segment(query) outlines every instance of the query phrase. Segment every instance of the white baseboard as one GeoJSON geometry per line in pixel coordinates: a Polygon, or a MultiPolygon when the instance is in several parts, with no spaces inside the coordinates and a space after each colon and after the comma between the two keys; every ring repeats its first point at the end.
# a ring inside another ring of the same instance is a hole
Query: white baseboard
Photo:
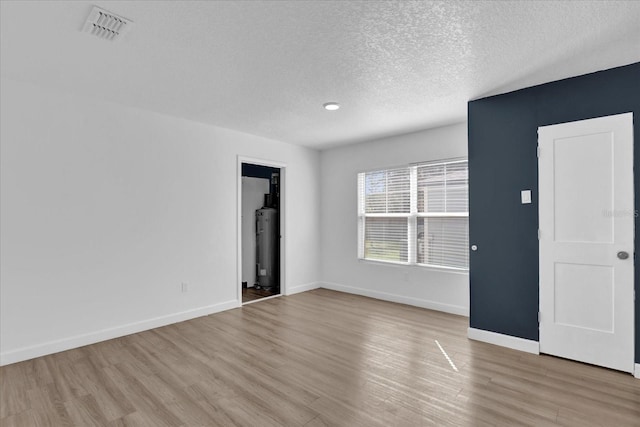
{"type": "Polygon", "coordinates": [[[287,296],[292,295],[299,293],[304,292],[311,290],[320,288],[320,283],[318,282],[311,282],[313,283],[309,283],[292,287],[291,288],[287,288],[286,294],[287,296]]]}
{"type": "Polygon", "coordinates": [[[62,339],[0,353],[0,366],[19,362],[42,356],[88,345],[107,340],[120,337],[171,324],[235,308],[241,305],[237,299],[216,304],[137,322],[62,339]]]}
{"type": "Polygon", "coordinates": [[[468,338],[474,340],[488,343],[521,351],[534,354],[540,354],[539,347],[539,342],[498,333],[472,328],[468,328],[468,338]]]}
{"type": "Polygon", "coordinates": [[[636,379],[640,379],[640,364],[636,363],[635,366],[634,376],[636,379]]]}
{"type": "Polygon", "coordinates": [[[468,307],[446,304],[433,301],[389,293],[377,291],[327,282],[321,282],[319,287],[337,291],[365,296],[382,300],[410,305],[433,310],[469,317],[469,311],[468,307]]]}

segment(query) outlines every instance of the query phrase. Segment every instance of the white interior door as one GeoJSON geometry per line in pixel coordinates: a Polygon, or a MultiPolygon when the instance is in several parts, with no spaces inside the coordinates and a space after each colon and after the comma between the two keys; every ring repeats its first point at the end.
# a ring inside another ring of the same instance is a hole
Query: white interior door
{"type": "Polygon", "coordinates": [[[540,289],[540,352],[628,372],[634,372],[634,238],[633,151],[633,113],[617,115],[538,128],[539,156],[540,289]]]}

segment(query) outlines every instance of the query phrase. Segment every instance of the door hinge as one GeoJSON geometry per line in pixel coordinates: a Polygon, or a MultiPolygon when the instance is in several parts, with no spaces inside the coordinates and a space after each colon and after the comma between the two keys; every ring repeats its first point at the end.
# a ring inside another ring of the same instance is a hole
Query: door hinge
{"type": "Polygon", "coordinates": [[[541,313],[539,310],[538,315],[538,324],[542,323],[541,322],[541,313]]]}
{"type": "Polygon", "coordinates": [[[540,147],[538,144],[536,152],[537,153],[537,157],[540,158],[540,147]]]}
{"type": "Polygon", "coordinates": [[[541,238],[541,233],[540,229],[537,230],[537,235],[539,241],[541,238]]]}

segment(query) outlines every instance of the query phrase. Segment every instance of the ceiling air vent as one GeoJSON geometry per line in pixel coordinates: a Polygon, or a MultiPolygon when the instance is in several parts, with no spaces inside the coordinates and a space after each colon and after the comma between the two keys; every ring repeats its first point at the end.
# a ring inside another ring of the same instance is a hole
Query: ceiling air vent
{"type": "Polygon", "coordinates": [[[124,34],[129,30],[133,23],[131,20],[114,14],[98,7],[94,6],[85,23],[83,31],[103,39],[113,41],[121,39],[124,34]]]}

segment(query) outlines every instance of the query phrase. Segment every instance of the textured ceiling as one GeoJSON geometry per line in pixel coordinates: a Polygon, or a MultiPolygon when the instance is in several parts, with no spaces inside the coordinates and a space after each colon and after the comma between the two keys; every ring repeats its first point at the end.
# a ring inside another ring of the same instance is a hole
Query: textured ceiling
{"type": "Polygon", "coordinates": [[[385,1],[243,1],[215,2],[179,1],[95,2],[73,1],[12,2],[1,1],[1,69],[2,76],[76,94],[93,96],[129,105],[301,145],[323,148],[465,120],[467,100],[572,76],[640,61],[640,1],[559,1],[433,2],[385,1]],[[136,24],[122,42],[107,42],[79,32],[93,4],[133,20],[136,24]],[[343,107],[335,113],[322,110],[322,103],[337,100],[343,107]]]}

